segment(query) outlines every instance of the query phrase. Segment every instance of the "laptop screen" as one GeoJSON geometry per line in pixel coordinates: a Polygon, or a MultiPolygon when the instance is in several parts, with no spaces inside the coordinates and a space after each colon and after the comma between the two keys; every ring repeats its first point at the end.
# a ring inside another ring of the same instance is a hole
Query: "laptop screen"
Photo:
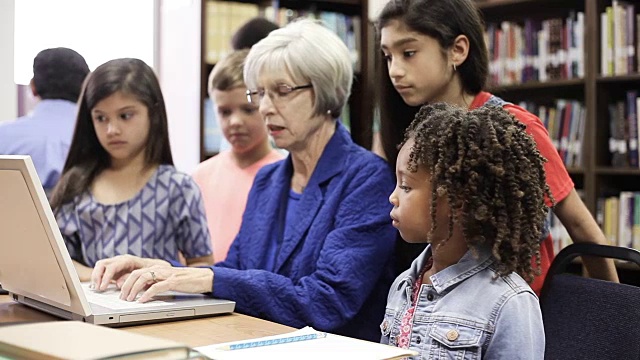
{"type": "Polygon", "coordinates": [[[83,295],[78,293],[80,284],[49,204],[30,157],[26,156],[10,156],[0,155],[0,283],[9,292],[19,294],[71,312],[86,315],[90,313],[89,308],[83,295]]]}

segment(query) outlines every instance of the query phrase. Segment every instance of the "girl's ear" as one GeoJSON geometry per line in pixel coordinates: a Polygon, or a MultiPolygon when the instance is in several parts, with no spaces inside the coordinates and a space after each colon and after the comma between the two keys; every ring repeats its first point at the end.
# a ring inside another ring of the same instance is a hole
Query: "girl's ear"
{"type": "Polygon", "coordinates": [[[458,35],[455,39],[451,47],[449,52],[450,56],[451,65],[455,67],[459,67],[467,58],[469,50],[469,40],[466,35],[458,35]]]}

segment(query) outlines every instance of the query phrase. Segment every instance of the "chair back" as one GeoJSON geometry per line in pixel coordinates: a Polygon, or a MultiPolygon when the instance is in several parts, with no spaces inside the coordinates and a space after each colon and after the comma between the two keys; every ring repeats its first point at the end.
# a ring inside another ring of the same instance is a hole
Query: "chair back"
{"type": "Polygon", "coordinates": [[[540,299],[544,325],[546,342],[545,359],[553,360],[588,359],[640,359],[640,287],[577,276],[563,273],[571,260],[582,255],[590,255],[625,260],[634,262],[640,266],[640,252],[632,249],[594,244],[572,244],[561,251],[554,260],[545,281],[540,299]]]}

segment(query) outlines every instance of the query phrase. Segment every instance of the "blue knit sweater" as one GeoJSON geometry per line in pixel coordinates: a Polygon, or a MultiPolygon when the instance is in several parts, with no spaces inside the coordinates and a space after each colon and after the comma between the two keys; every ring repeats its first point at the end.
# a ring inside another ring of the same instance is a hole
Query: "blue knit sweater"
{"type": "Polygon", "coordinates": [[[257,175],[250,193],[239,233],[231,247],[226,260],[214,266],[213,296],[236,301],[236,311],[294,327],[312,326],[316,329],[378,342],[380,337],[379,325],[383,319],[387,293],[393,279],[392,264],[396,230],[392,227],[389,215],[391,208],[388,198],[395,185],[393,174],[385,161],[354,143],[347,130],[338,122],[335,133],[327,145],[300,199],[297,210],[299,222],[287,225],[286,233],[278,220],[286,201],[293,169],[290,158],[264,167],[257,175]],[[277,246],[274,259],[267,261],[268,248],[277,246]],[[279,238],[281,234],[287,234],[286,238],[279,238]]]}

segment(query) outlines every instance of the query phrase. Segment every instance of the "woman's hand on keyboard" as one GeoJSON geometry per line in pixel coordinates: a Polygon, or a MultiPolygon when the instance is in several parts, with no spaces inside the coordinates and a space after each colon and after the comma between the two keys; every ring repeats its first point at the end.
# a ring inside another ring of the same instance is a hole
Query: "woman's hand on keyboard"
{"type": "Polygon", "coordinates": [[[138,301],[143,303],[151,300],[153,296],[166,291],[176,291],[186,293],[206,293],[212,291],[214,273],[210,267],[196,268],[170,267],[158,265],[151,266],[153,267],[139,269],[132,271],[122,286],[121,291],[120,298],[124,300],[131,301],[135,300],[137,296],[140,292],[145,291],[138,301]]]}
{"type": "Polygon", "coordinates": [[[171,267],[171,264],[163,260],[143,258],[130,255],[119,255],[111,258],[100,260],[95,264],[91,277],[91,287],[96,290],[103,291],[107,289],[111,281],[115,281],[118,288],[121,288],[129,275],[135,270],[152,267],[171,267]]]}

